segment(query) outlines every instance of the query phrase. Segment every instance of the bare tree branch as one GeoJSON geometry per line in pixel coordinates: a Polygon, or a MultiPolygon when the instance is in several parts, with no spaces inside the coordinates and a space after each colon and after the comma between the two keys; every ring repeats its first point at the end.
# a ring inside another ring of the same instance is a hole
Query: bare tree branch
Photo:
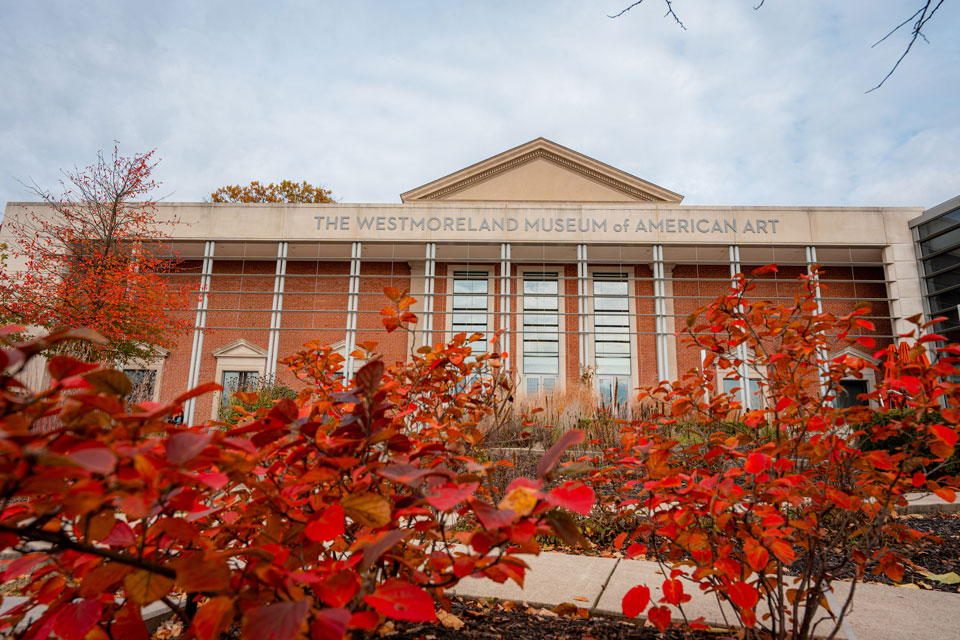
{"type": "Polygon", "coordinates": [[[923,38],[924,42],[929,42],[926,37],[922,32],[922,30],[945,0],[937,0],[936,5],[931,9],[934,0],[926,0],[925,4],[919,9],[909,18],[897,26],[882,38],[871,46],[871,49],[884,41],[916,17],[912,30],[912,36],[904,51],[891,69],[881,81],[878,85],[864,93],[869,93],[878,89],[890,78],[910,51],[912,47],[918,38],[923,38]]]}
{"type": "MultiPolygon", "coordinates": [[[[905,26],[915,20],[911,32],[912,36],[904,51],[890,70],[876,86],[865,92],[869,93],[878,89],[890,78],[911,50],[918,37],[929,43],[924,33],[923,29],[943,3],[945,0],[924,0],[924,4],[913,14],[894,28],[882,38],[872,45],[871,48],[875,47],[886,40],[905,26]]],[[[686,30],[685,26],[673,9],[672,0],[664,0],[667,10],[665,17],[672,16],[676,22],[682,29],[686,30]]],[[[609,18],[617,18],[643,3],[643,0],[636,0],[616,14],[608,15],[609,18]]],[[[759,10],[764,6],[766,0],[760,0],[752,9],[759,10]]]]}
{"type": "MultiPolygon", "coordinates": [[[[672,6],[672,0],[664,0],[668,11],[664,15],[664,17],[672,16],[675,21],[683,30],[687,30],[685,26],[675,12],[672,6]]],[[[638,5],[642,4],[643,0],[637,0],[625,8],[615,15],[608,15],[609,18],[618,18],[638,5]]]]}

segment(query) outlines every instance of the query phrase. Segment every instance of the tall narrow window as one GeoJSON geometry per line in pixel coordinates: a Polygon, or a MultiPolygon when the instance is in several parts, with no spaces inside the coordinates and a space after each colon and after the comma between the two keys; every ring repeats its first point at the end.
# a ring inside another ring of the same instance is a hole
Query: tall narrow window
{"type": "Polygon", "coordinates": [[[628,273],[603,273],[597,272],[593,276],[594,333],[595,374],[601,398],[605,403],[626,404],[631,388],[631,365],[629,285],[628,273]]]}
{"type": "Polygon", "coordinates": [[[485,271],[454,271],[453,280],[452,321],[450,326],[453,334],[466,333],[468,337],[476,332],[484,335],[483,340],[476,341],[470,344],[474,353],[481,353],[487,350],[488,317],[489,309],[489,274],[485,271]]]}
{"type": "Polygon", "coordinates": [[[559,274],[555,272],[526,272],[523,277],[523,332],[522,361],[524,388],[527,393],[531,394],[552,392],[555,388],[559,372],[560,323],[559,304],[559,274]]]}

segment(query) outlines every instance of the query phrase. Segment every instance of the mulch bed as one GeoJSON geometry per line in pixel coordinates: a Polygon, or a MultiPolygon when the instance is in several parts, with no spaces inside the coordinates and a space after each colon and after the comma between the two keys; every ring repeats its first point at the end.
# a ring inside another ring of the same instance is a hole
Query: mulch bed
{"type": "Polygon", "coordinates": [[[670,630],[662,634],[656,628],[625,620],[602,617],[580,617],[556,614],[549,610],[527,608],[511,603],[506,603],[509,610],[500,605],[485,606],[474,602],[463,602],[455,599],[452,603],[451,612],[455,618],[448,621],[447,625],[402,623],[394,625],[394,631],[380,636],[388,640],[449,640],[472,639],[495,640],[700,640],[732,640],[729,632],[689,632],[670,630]]]}
{"type": "MultiPolygon", "coordinates": [[[[938,575],[954,572],[960,575],[960,516],[954,514],[942,516],[905,516],[901,519],[906,525],[919,531],[932,534],[937,539],[925,539],[914,545],[895,548],[916,566],[905,565],[904,578],[900,585],[914,584],[921,588],[956,593],[960,585],[940,582],[932,579],[921,571],[938,575]]],[[[896,583],[883,574],[875,575],[868,570],[863,578],[865,582],[895,585],[896,583]]],[[[852,568],[838,574],[843,579],[853,578],[854,573],[852,568]]]]}
{"type": "MultiPolygon", "coordinates": [[[[900,585],[913,584],[919,588],[956,593],[960,591],[960,585],[938,582],[922,572],[938,575],[954,572],[960,575],[960,513],[934,516],[901,515],[902,523],[917,530],[931,534],[937,538],[921,540],[918,544],[893,547],[916,566],[905,565],[904,579],[900,585]]],[[[543,550],[606,557],[622,557],[622,553],[613,547],[611,541],[617,532],[606,532],[600,541],[594,536],[588,536],[595,545],[591,550],[573,549],[561,544],[543,546],[543,550]]],[[[873,573],[868,569],[863,578],[863,582],[896,585],[887,575],[873,573]]],[[[854,569],[849,568],[837,574],[840,579],[853,579],[854,569]]],[[[799,560],[795,566],[798,571],[802,565],[799,560]]]]}

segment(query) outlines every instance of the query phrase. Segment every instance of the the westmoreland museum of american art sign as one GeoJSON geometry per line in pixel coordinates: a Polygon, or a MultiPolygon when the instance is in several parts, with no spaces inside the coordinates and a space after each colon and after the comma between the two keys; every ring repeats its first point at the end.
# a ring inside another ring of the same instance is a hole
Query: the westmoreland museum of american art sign
{"type": "Polygon", "coordinates": [[[779,218],[743,217],[677,217],[649,216],[642,213],[626,212],[617,216],[590,217],[538,216],[513,217],[504,216],[408,215],[315,215],[316,230],[326,232],[389,232],[412,235],[435,232],[473,235],[479,237],[489,234],[501,237],[504,233],[535,234],[645,234],[652,233],[709,235],[718,234],[776,234],[779,218]]]}

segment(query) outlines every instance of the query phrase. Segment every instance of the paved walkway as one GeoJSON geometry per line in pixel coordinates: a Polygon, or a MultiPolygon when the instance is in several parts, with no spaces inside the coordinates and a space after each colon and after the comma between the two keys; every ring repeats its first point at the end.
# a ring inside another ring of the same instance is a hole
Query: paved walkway
{"type": "MultiPolygon", "coordinates": [[[[487,579],[466,578],[452,590],[458,595],[470,598],[491,598],[524,602],[536,606],[552,607],[565,602],[588,608],[594,613],[620,616],[622,597],[635,585],[644,584],[651,588],[653,601],[662,596],[660,588],[664,578],[655,562],[571,555],[547,552],[535,557],[523,556],[530,566],[522,590],[514,583],[497,584],[487,579]]],[[[901,640],[914,637],[935,640],[960,639],[960,594],[861,583],[855,589],[853,611],[849,614],[847,626],[839,636],[853,640],[901,640]]],[[[724,613],[715,596],[705,594],[695,589],[691,583],[685,583],[686,590],[693,598],[683,607],[690,620],[703,616],[708,624],[723,627],[725,620],[736,620],[727,604],[724,613]]],[[[849,592],[849,583],[836,583],[835,600],[842,603],[849,592]]],[[[674,610],[676,620],[680,614],[674,610]]]]}

